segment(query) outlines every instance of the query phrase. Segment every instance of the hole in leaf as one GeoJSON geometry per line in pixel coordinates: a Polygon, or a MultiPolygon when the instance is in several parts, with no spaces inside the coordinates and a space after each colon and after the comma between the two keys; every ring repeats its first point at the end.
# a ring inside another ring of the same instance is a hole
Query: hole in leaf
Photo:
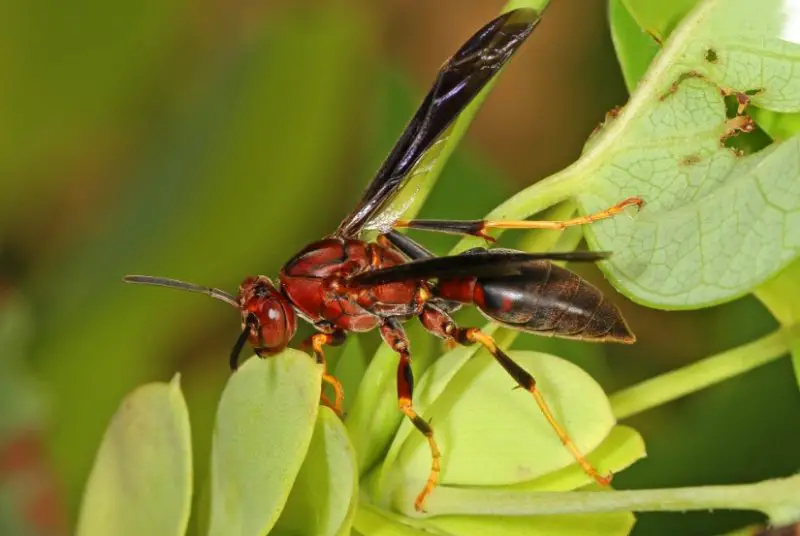
{"type": "Polygon", "coordinates": [[[728,121],[729,131],[721,137],[720,141],[723,146],[730,149],[738,156],[743,156],[756,153],[773,143],[771,137],[747,116],[738,116],[728,121]]]}
{"type": "Polygon", "coordinates": [[[727,93],[723,91],[726,110],[726,115],[728,119],[733,119],[741,115],[746,109],[749,104],[749,97],[746,93],[740,92],[731,92],[727,93]]]}

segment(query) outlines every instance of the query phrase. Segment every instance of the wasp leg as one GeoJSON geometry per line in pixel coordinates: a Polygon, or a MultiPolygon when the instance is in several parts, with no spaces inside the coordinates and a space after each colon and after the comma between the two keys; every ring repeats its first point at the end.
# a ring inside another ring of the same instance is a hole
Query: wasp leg
{"type": "Polygon", "coordinates": [[[477,328],[459,328],[446,312],[427,304],[419,318],[425,328],[438,337],[464,345],[479,344],[486,348],[495,359],[515,381],[519,387],[531,393],[540,410],[563,444],[567,448],[586,474],[602,485],[607,485],[611,482],[612,474],[602,475],[592,466],[576,446],[567,432],[557,421],[538,387],[533,376],[525,370],[498,347],[494,339],[477,328]]]}
{"type": "Polygon", "coordinates": [[[394,249],[402,254],[410,260],[418,260],[422,259],[433,258],[435,255],[423,246],[406,235],[401,234],[395,231],[389,231],[389,232],[378,236],[376,240],[378,244],[388,249],[394,249]]]}
{"type": "Polygon", "coordinates": [[[440,461],[441,455],[435,439],[432,427],[414,410],[412,401],[414,381],[409,350],[409,341],[402,326],[398,320],[390,317],[385,319],[379,329],[384,340],[400,357],[397,372],[397,388],[399,408],[411,422],[427,439],[431,452],[432,460],[431,469],[424,487],[415,500],[414,506],[417,511],[424,512],[424,502],[438,483],[440,471],[440,461]]]}
{"type": "MultiPolygon", "coordinates": [[[[389,231],[388,233],[379,235],[376,240],[378,244],[385,248],[394,250],[400,253],[412,261],[434,258],[436,256],[423,246],[406,235],[401,234],[395,231],[389,231]]],[[[451,313],[461,308],[462,304],[458,302],[443,299],[436,296],[430,292],[430,288],[426,285],[420,285],[417,292],[416,301],[421,310],[422,305],[429,301],[433,302],[436,307],[447,312],[451,313]]]]}
{"type": "Polygon", "coordinates": [[[330,333],[318,333],[310,336],[301,344],[300,348],[306,348],[311,347],[317,362],[324,366],[324,370],[322,380],[333,388],[335,395],[335,401],[332,407],[326,397],[321,392],[321,399],[324,404],[330,407],[336,412],[339,417],[343,417],[343,411],[344,393],[340,382],[332,375],[328,373],[326,362],[323,349],[324,346],[338,346],[344,343],[346,335],[344,331],[340,330],[335,330],[330,333]]]}
{"type": "Polygon", "coordinates": [[[558,221],[492,220],[397,220],[392,226],[396,228],[408,228],[453,234],[478,236],[492,242],[496,241],[491,235],[487,234],[487,230],[494,229],[541,229],[558,230],[573,226],[588,224],[615,216],[631,205],[640,208],[644,203],[640,197],[630,197],[600,212],[566,220],[558,221]]]}

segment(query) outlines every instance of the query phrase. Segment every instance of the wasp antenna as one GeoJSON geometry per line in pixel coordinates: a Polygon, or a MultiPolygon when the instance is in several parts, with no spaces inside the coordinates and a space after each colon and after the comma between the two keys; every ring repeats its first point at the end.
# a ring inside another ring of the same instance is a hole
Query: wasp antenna
{"type": "Polygon", "coordinates": [[[126,275],[123,279],[124,282],[134,284],[141,284],[173,288],[190,292],[200,293],[225,302],[238,309],[239,305],[236,297],[227,292],[216,288],[206,287],[178,280],[168,278],[139,275],[126,275]]]}

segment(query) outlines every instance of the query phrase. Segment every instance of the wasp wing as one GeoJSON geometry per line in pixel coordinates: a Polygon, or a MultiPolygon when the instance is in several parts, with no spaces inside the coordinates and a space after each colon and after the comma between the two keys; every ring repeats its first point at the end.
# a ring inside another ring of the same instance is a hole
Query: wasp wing
{"type": "MultiPolygon", "coordinates": [[[[540,19],[536,11],[531,9],[518,9],[503,14],[491,21],[470,38],[441,68],[431,90],[427,95],[354,209],[340,224],[335,234],[346,237],[355,237],[378,214],[407,182],[411,176],[421,179],[433,166],[449,133],[449,127],[458,115],[474,98],[503,66],[529,35],[540,19]],[[423,158],[425,152],[439,147],[435,156],[423,158]]],[[[399,218],[405,206],[388,217],[399,218]]]]}
{"type": "Polygon", "coordinates": [[[611,253],[586,251],[528,253],[497,248],[489,250],[482,249],[469,251],[459,255],[442,257],[427,258],[378,270],[362,273],[352,277],[345,283],[349,287],[361,287],[412,280],[424,280],[438,278],[477,277],[500,277],[521,275],[534,268],[542,261],[594,262],[608,258],[611,253]]]}

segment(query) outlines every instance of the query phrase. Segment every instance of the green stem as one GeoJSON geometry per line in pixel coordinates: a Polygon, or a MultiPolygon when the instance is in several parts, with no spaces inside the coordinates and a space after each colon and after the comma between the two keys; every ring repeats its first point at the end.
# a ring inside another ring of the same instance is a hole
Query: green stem
{"type": "Polygon", "coordinates": [[[520,516],[627,511],[676,511],[717,509],[761,511],[768,515],[772,523],[780,525],[794,521],[800,517],[800,474],[788,478],[769,480],[754,484],[623,491],[576,491],[568,493],[558,492],[525,492],[496,489],[478,489],[441,487],[429,499],[429,510],[437,515],[473,515],[520,516]]]}
{"type": "MultiPolygon", "coordinates": [[[[566,230],[540,230],[526,231],[514,247],[523,251],[556,251],[555,247],[558,243],[558,251],[562,251],[574,249],[580,241],[580,239],[570,243],[575,243],[571,248],[565,248],[564,245],[559,243],[566,230]]],[[[541,219],[546,220],[565,220],[570,219],[575,215],[576,209],[575,203],[571,200],[567,200],[552,207],[541,214],[541,219]]],[[[572,227],[571,229],[582,231],[580,227],[572,227]]]]}
{"type": "Polygon", "coordinates": [[[624,419],[738,375],[770,362],[786,354],[789,350],[790,346],[800,335],[797,329],[783,328],[752,342],[707,358],[677,370],[659,376],[618,392],[610,397],[613,411],[617,419],[624,419]]]}
{"type": "MultiPolygon", "coordinates": [[[[485,219],[496,220],[525,219],[563,201],[570,199],[575,193],[583,176],[583,169],[585,165],[580,161],[551,176],[519,192],[498,206],[487,215],[485,219]]],[[[484,245],[484,239],[476,237],[465,237],[454,247],[451,253],[457,253],[473,247],[484,245]]],[[[496,231],[492,234],[497,236],[500,231],[496,231]]]]}
{"type": "Polygon", "coordinates": [[[443,532],[429,528],[423,521],[402,516],[395,513],[377,508],[367,501],[362,499],[359,503],[353,525],[356,530],[365,535],[388,536],[425,536],[440,535],[445,536],[443,532]]]}

